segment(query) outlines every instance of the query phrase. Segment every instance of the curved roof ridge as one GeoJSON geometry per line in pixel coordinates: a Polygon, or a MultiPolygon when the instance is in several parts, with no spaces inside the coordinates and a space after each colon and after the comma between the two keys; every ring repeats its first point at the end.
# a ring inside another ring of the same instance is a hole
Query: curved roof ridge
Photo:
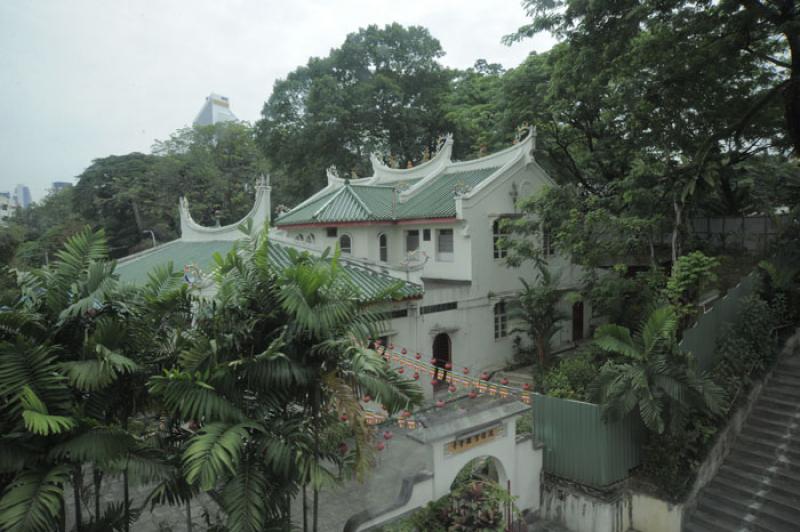
{"type": "Polygon", "coordinates": [[[516,152],[525,151],[526,148],[531,150],[535,149],[536,131],[535,127],[529,127],[527,131],[527,135],[516,143],[506,148],[479,158],[461,161],[453,161],[447,168],[448,171],[454,170],[465,171],[471,166],[483,167],[484,165],[489,166],[504,166],[508,161],[499,163],[495,160],[507,157],[511,160],[516,152]]]}
{"type": "Polygon", "coordinates": [[[441,147],[431,159],[425,162],[411,168],[390,168],[380,161],[376,154],[371,154],[370,158],[373,168],[373,177],[378,181],[385,180],[403,180],[417,178],[422,178],[428,172],[450,164],[453,144],[453,138],[452,134],[447,134],[444,144],[441,147]]]}

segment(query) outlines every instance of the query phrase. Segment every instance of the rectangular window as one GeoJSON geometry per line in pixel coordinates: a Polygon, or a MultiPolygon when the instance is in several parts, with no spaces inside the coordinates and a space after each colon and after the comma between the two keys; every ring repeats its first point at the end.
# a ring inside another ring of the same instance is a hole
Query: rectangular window
{"type": "Polygon", "coordinates": [[[408,316],[408,309],[398,309],[400,310],[395,310],[390,312],[389,315],[390,318],[404,318],[408,316]]]}
{"type": "Polygon", "coordinates": [[[452,302],[446,303],[439,304],[420,307],[420,315],[423,315],[433,313],[440,312],[457,309],[457,302],[452,302]]]}
{"type": "Polygon", "coordinates": [[[419,230],[410,230],[406,232],[406,251],[409,253],[416,251],[419,247],[419,230]]]}
{"type": "Polygon", "coordinates": [[[327,227],[326,229],[326,233],[327,237],[332,238],[334,238],[338,236],[338,232],[337,227],[327,227]]]}
{"type": "Polygon", "coordinates": [[[508,318],[506,310],[506,306],[504,301],[501,301],[494,305],[494,336],[496,340],[508,336],[508,318]]]}
{"type": "Polygon", "coordinates": [[[439,229],[437,232],[437,260],[445,262],[451,262],[454,258],[454,252],[453,229],[439,229]]]}
{"type": "Polygon", "coordinates": [[[431,230],[429,229],[423,229],[423,241],[427,242],[431,240],[431,230]]]}
{"type": "Polygon", "coordinates": [[[493,257],[496,259],[505,258],[507,255],[507,248],[502,244],[502,240],[508,236],[509,231],[503,218],[499,218],[494,221],[492,226],[493,236],[493,257]]]}

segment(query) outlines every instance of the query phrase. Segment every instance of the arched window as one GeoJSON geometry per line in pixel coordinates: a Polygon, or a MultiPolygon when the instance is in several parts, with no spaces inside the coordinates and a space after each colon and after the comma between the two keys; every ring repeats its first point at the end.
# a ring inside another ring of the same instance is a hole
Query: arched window
{"type": "Polygon", "coordinates": [[[306,242],[309,243],[313,244],[315,241],[315,237],[313,233],[308,233],[310,234],[306,235],[306,242]]]}
{"type": "Polygon", "coordinates": [[[507,249],[500,244],[501,239],[505,238],[510,232],[502,218],[499,218],[494,221],[492,226],[493,236],[493,255],[495,259],[503,258],[507,256],[507,249]]]}
{"type": "Polygon", "coordinates": [[[304,241],[304,237],[302,233],[298,234],[295,237],[296,240],[302,242],[304,241]]]}
{"type": "Polygon", "coordinates": [[[378,238],[379,240],[379,258],[381,262],[388,262],[388,239],[385,233],[381,233],[378,238]]]}
{"type": "Polygon", "coordinates": [[[340,249],[342,253],[350,254],[352,250],[352,243],[350,235],[346,234],[342,234],[339,238],[340,249]]]}
{"type": "Polygon", "coordinates": [[[494,305],[494,336],[496,340],[508,336],[508,319],[505,301],[500,301],[494,305]]]}

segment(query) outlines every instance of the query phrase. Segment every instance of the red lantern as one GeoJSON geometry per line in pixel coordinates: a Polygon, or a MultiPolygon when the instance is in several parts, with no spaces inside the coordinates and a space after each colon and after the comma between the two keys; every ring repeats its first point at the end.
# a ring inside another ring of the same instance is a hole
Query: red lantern
{"type": "Polygon", "coordinates": [[[454,393],[458,390],[457,389],[455,385],[450,385],[448,389],[448,390],[450,393],[454,393]]]}
{"type": "Polygon", "coordinates": [[[371,396],[368,394],[363,397],[363,401],[366,403],[369,403],[371,400],[371,396]]]}
{"type": "Polygon", "coordinates": [[[451,370],[453,366],[452,365],[450,362],[447,362],[444,367],[445,367],[446,370],[451,370]]]}
{"type": "Polygon", "coordinates": [[[415,358],[418,360],[420,360],[422,355],[420,355],[422,354],[417,352],[415,355],[415,358]]]}
{"type": "Polygon", "coordinates": [[[470,369],[468,367],[464,367],[463,370],[464,375],[468,375],[470,373],[470,369]]]}
{"type": "Polygon", "coordinates": [[[471,399],[473,399],[477,397],[478,393],[473,389],[468,393],[468,397],[471,399]]]}
{"type": "Polygon", "coordinates": [[[374,342],[376,346],[381,346],[382,344],[382,340],[380,339],[376,339],[378,340],[374,340],[376,341],[374,342]]]}
{"type": "Polygon", "coordinates": [[[420,376],[418,372],[414,372],[413,377],[414,380],[419,380],[420,376]]]}
{"type": "Polygon", "coordinates": [[[505,386],[509,384],[509,380],[505,377],[501,379],[501,384],[505,386]]]}
{"type": "Polygon", "coordinates": [[[485,372],[481,372],[480,379],[485,380],[489,380],[490,377],[488,373],[488,372],[483,371],[485,372]]]}
{"type": "Polygon", "coordinates": [[[437,408],[441,408],[445,406],[445,401],[441,400],[437,400],[435,404],[437,408]]]}
{"type": "Polygon", "coordinates": [[[404,368],[402,367],[398,368],[397,371],[398,373],[403,374],[404,372],[404,368]]]}
{"type": "Polygon", "coordinates": [[[377,446],[376,447],[378,451],[383,451],[385,447],[385,446],[384,442],[378,442],[377,446]]]}
{"type": "Polygon", "coordinates": [[[530,383],[524,383],[523,385],[523,389],[527,391],[528,389],[529,391],[531,387],[530,383]]]}
{"type": "Polygon", "coordinates": [[[394,345],[395,344],[391,343],[387,345],[389,350],[393,350],[394,349],[394,345]]]}
{"type": "Polygon", "coordinates": [[[430,360],[430,364],[432,365],[436,365],[437,361],[437,359],[435,358],[431,358],[430,360]]]}
{"type": "Polygon", "coordinates": [[[387,430],[387,431],[384,432],[383,435],[384,440],[390,440],[393,438],[393,434],[392,432],[387,430]]]}
{"type": "Polygon", "coordinates": [[[440,382],[435,378],[431,380],[431,385],[435,386],[436,385],[440,382]]]}
{"type": "Polygon", "coordinates": [[[409,417],[411,416],[411,412],[409,410],[405,410],[402,412],[402,416],[405,418],[409,417]]]}
{"type": "Polygon", "coordinates": [[[406,348],[402,348],[401,351],[401,352],[403,355],[407,354],[407,352],[406,348]]]}
{"type": "Polygon", "coordinates": [[[346,422],[348,419],[348,418],[347,414],[341,414],[340,419],[342,422],[346,422]]]}

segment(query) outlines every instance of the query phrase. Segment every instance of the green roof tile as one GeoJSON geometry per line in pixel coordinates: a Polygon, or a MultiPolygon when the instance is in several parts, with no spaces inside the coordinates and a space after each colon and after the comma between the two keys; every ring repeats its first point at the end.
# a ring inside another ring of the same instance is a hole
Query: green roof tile
{"type": "MultiPolygon", "coordinates": [[[[348,185],[289,212],[278,218],[275,222],[277,226],[316,223],[329,223],[359,221],[381,221],[401,219],[452,217],[456,216],[455,193],[457,188],[469,189],[477,185],[496,171],[498,167],[458,172],[446,172],[435,178],[406,202],[397,204],[393,210],[393,186],[379,185],[348,185]]],[[[417,181],[407,181],[411,185],[417,181]]]]}
{"type": "MultiPolygon", "coordinates": [[[[172,262],[173,268],[181,269],[186,265],[194,266],[207,273],[212,271],[215,266],[213,259],[214,253],[224,254],[232,249],[234,241],[187,242],[177,240],[134,259],[121,262],[116,269],[122,281],[140,284],[147,280],[147,276],[155,267],[172,262]]],[[[344,269],[366,300],[372,299],[383,291],[400,282],[400,297],[404,299],[422,297],[422,287],[413,283],[399,280],[389,275],[347,262],[344,258],[342,262],[344,269]]],[[[269,247],[270,262],[283,269],[290,264],[287,246],[271,241],[269,247]]]]}

